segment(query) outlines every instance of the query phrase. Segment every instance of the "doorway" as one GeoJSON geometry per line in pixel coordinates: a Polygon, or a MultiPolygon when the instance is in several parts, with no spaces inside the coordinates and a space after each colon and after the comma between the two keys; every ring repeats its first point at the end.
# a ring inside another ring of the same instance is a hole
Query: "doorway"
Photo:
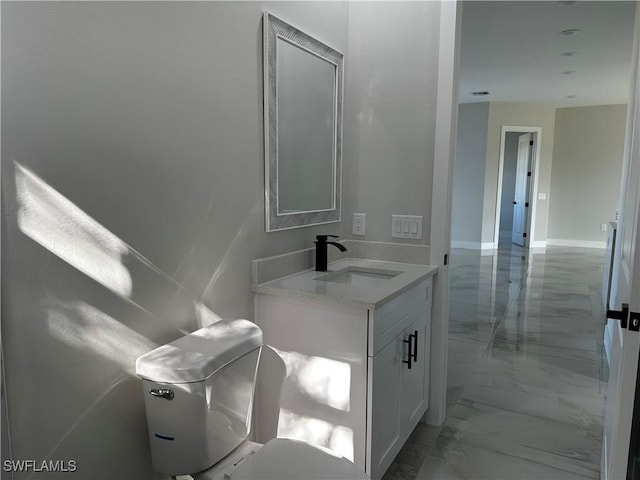
{"type": "Polygon", "coordinates": [[[496,248],[501,243],[510,242],[526,248],[536,246],[534,240],[538,170],[540,151],[541,127],[515,126],[502,126],[501,135],[494,238],[494,244],[496,248]]]}

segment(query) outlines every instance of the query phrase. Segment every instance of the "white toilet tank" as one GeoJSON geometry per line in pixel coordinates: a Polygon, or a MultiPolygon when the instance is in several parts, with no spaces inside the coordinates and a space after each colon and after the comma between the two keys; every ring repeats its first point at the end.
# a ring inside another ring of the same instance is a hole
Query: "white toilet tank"
{"type": "Polygon", "coordinates": [[[156,471],[171,475],[196,473],[206,469],[224,457],[246,439],[250,430],[255,382],[262,342],[262,331],[253,323],[246,320],[236,320],[228,322],[221,321],[192,333],[139,357],[136,362],[136,374],[142,378],[153,466],[156,471]]]}

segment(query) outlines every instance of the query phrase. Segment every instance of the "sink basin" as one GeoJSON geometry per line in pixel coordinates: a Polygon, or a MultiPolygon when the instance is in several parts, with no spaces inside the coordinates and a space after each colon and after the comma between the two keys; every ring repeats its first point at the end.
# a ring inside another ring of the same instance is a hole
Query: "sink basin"
{"type": "Polygon", "coordinates": [[[344,268],[317,278],[315,280],[360,286],[374,286],[382,284],[390,279],[395,277],[403,272],[382,269],[350,266],[344,268]]]}

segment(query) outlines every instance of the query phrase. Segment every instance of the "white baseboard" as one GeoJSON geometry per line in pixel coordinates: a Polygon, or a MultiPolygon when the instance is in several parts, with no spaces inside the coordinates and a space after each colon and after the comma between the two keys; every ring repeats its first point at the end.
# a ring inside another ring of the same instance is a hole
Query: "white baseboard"
{"type": "MultiPolygon", "coordinates": [[[[466,249],[477,250],[483,250],[483,251],[496,249],[496,244],[493,242],[483,242],[455,241],[451,241],[451,247],[454,248],[466,249]]],[[[535,241],[531,243],[530,248],[540,249],[544,249],[547,245],[547,241],[535,241]]]]}
{"type": "Polygon", "coordinates": [[[547,239],[546,244],[553,246],[579,247],[586,248],[598,248],[602,249],[606,248],[606,241],[590,241],[567,239],[547,239]]]}
{"type": "Polygon", "coordinates": [[[451,241],[451,244],[452,248],[470,249],[475,250],[480,250],[481,246],[480,242],[458,241],[451,241]]]}
{"type": "Polygon", "coordinates": [[[481,242],[483,243],[478,242],[460,241],[452,241],[451,244],[452,248],[456,248],[476,250],[493,250],[497,247],[494,242],[481,242]]]}
{"type": "MultiPolygon", "coordinates": [[[[548,239],[545,241],[531,241],[529,248],[534,249],[543,249],[549,246],[562,246],[571,247],[594,248],[606,248],[606,242],[565,239],[548,239]]],[[[496,247],[494,242],[486,242],[452,241],[451,244],[452,248],[456,248],[478,250],[494,250],[496,247]]]]}

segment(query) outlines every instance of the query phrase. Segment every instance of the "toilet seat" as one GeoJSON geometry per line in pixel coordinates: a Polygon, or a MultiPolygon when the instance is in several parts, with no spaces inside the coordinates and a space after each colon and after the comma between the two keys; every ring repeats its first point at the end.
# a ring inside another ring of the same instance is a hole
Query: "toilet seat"
{"type": "Polygon", "coordinates": [[[238,461],[238,465],[228,465],[224,472],[217,466],[193,476],[197,480],[215,480],[219,479],[240,480],[370,480],[362,471],[348,460],[333,455],[303,442],[287,439],[278,438],[270,441],[257,450],[255,444],[248,442],[240,457],[244,457],[244,461],[238,461]]]}

